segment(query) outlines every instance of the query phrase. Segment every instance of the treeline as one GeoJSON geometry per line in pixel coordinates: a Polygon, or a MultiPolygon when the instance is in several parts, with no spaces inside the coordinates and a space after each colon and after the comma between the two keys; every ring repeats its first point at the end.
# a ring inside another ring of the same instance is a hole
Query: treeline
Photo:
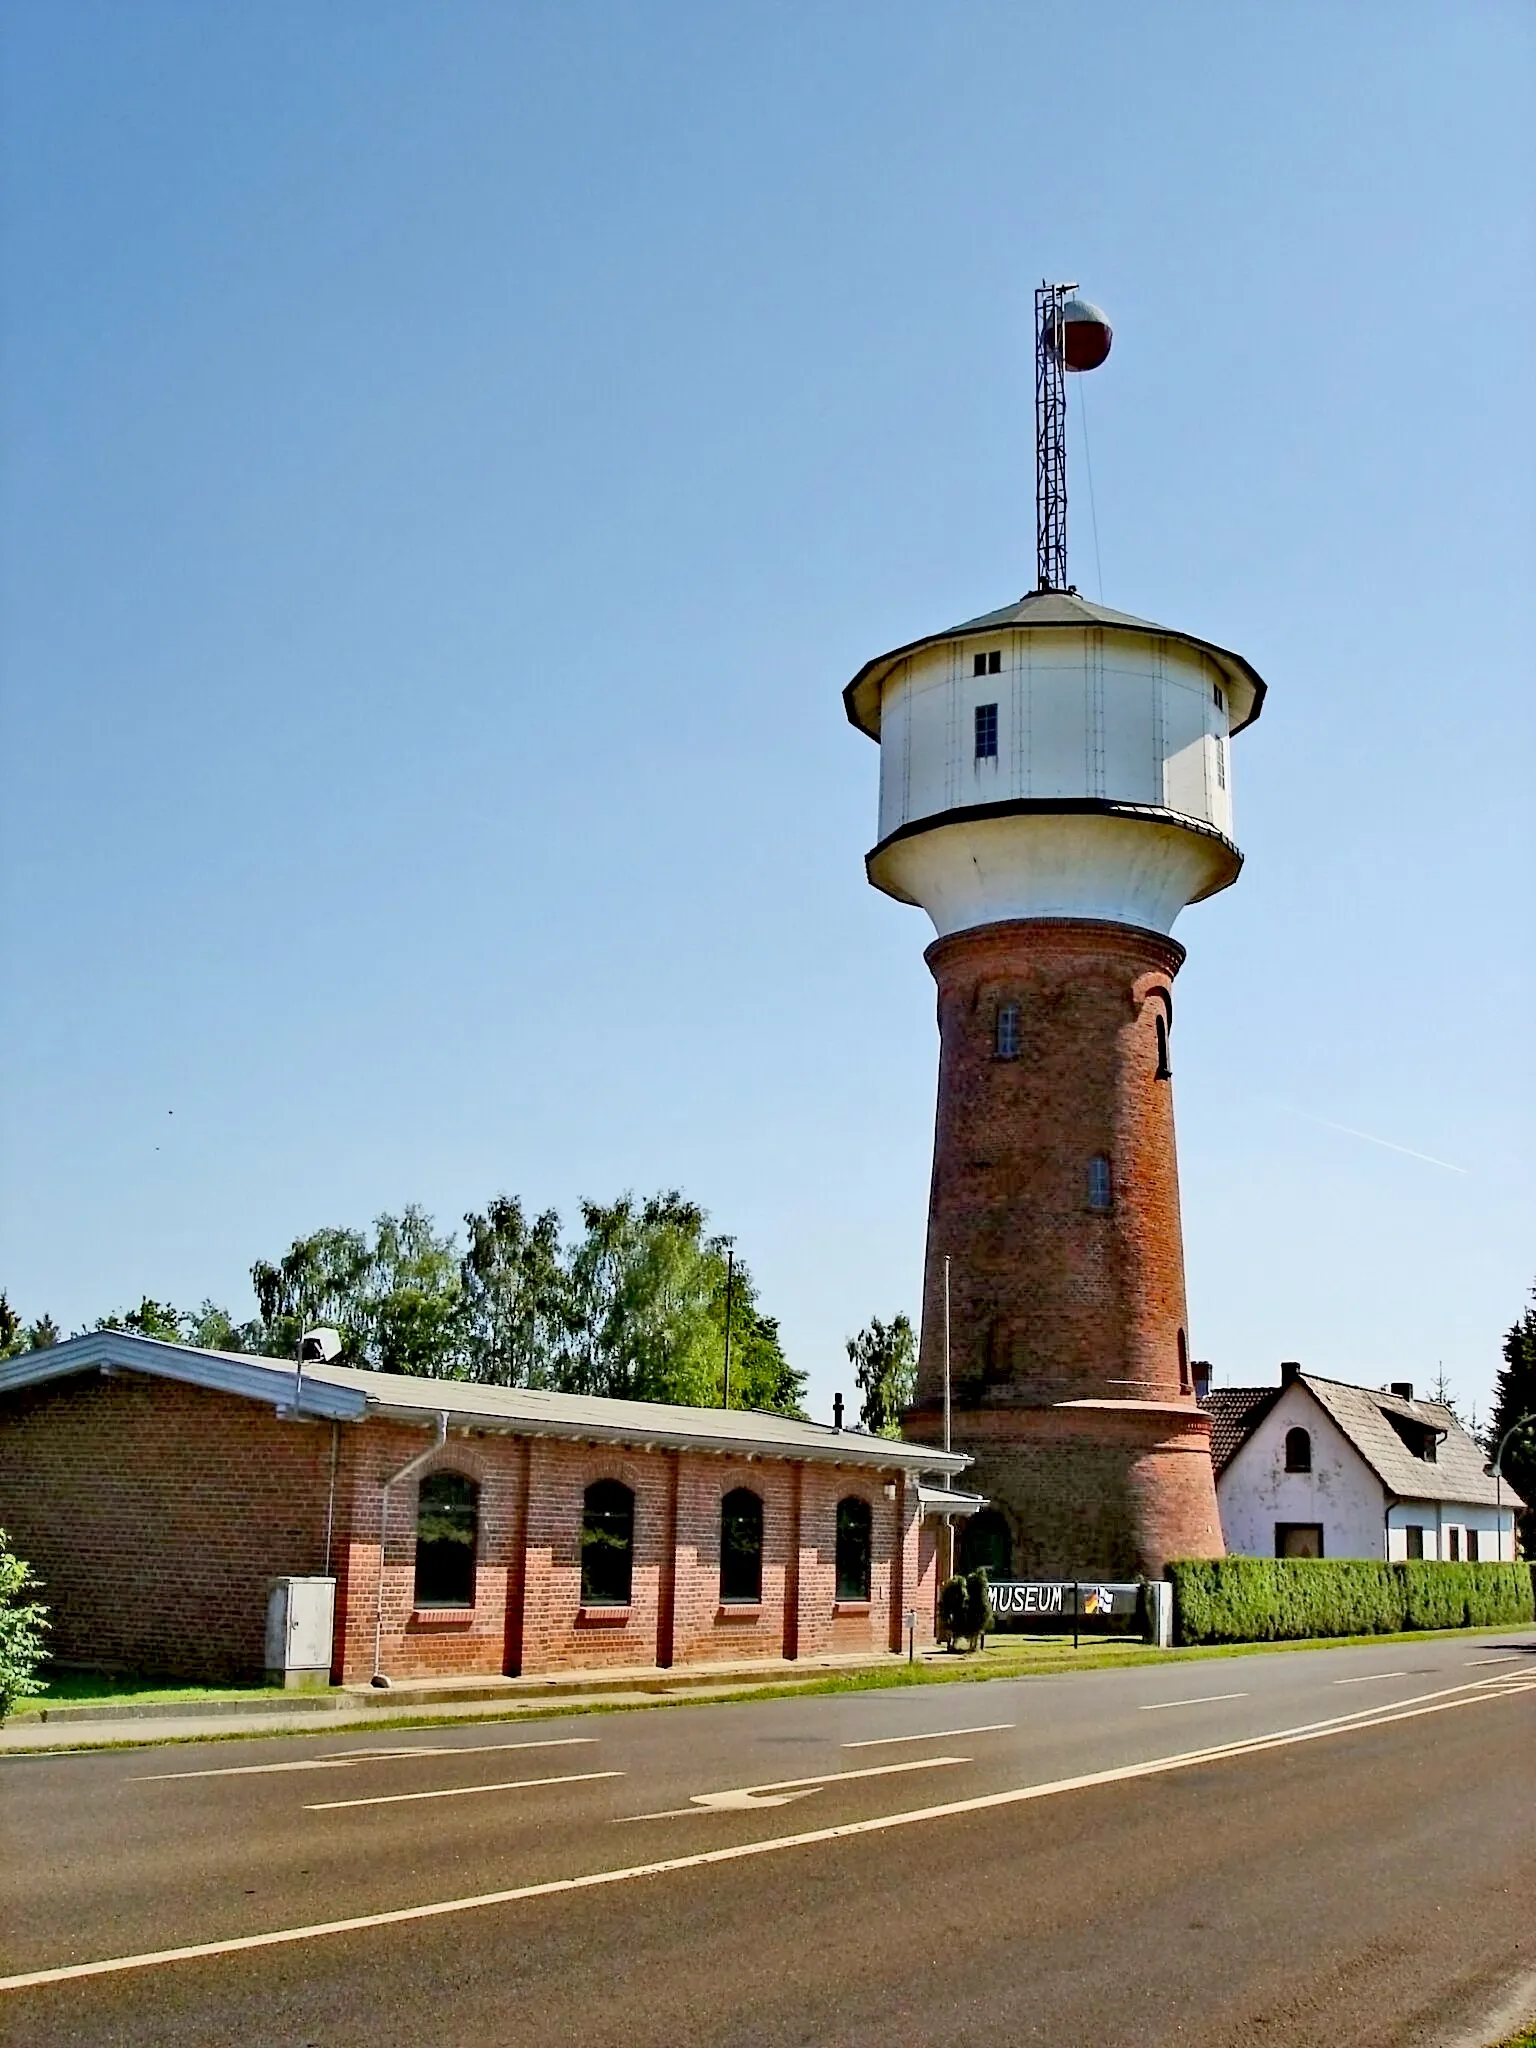
{"type": "MultiPolygon", "coordinates": [[[[728,1275],[728,1240],[707,1234],[705,1212],[674,1190],[640,1200],[628,1194],[609,1204],[583,1202],[580,1231],[566,1241],[555,1210],[529,1218],[516,1197],[500,1197],[465,1218],[465,1235],[443,1230],[418,1206],[378,1218],[371,1232],[329,1227],[297,1240],[275,1264],[260,1260],[250,1269],[258,1314],[242,1322],[211,1300],[192,1313],[146,1297],[137,1307],[104,1316],[95,1325],[212,1349],[292,1358],[304,1329],[333,1326],[343,1339],[341,1363],[362,1368],[669,1403],[723,1405],[727,1317],[730,1331],[730,1406],[801,1416],[807,1380],[785,1358],[775,1319],[762,1313],[750,1269],[737,1257],[728,1275]]],[[[0,1294],[0,1357],[58,1342],[60,1331],[49,1316],[24,1326],[0,1294]]]]}

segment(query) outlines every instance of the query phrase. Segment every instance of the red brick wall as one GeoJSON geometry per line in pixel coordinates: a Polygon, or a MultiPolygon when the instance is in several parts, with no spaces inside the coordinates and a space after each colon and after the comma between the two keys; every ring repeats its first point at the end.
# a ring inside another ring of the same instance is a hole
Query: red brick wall
{"type": "MultiPolygon", "coordinates": [[[[457,1429],[391,1492],[380,1608],[379,1535],[382,1481],[432,1446],[428,1430],[377,1420],[338,1428],[332,1568],[338,1578],[334,1680],[363,1683],[374,1673],[376,1616],[380,1619],[379,1667],[392,1678],[450,1677],[898,1648],[907,1586],[917,1589],[920,1640],[931,1640],[933,1574],[920,1539],[913,1484],[899,1475],[759,1459],[638,1451],[457,1429]],[[423,1612],[414,1606],[415,1531],[420,1481],[445,1468],[473,1478],[480,1488],[474,1609],[423,1612]],[[629,1609],[582,1611],[578,1544],[585,1488],[600,1478],[620,1478],[637,1496],[633,1596],[629,1609]],[[763,1601],[750,1612],[720,1606],[720,1501],[735,1486],[748,1486],[764,1499],[763,1601]],[[874,1558],[870,1602],[839,1607],[834,1599],[836,1503],[851,1492],[871,1503],[874,1558]]],[[[143,1376],[86,1374],[9,1397],[0,1406],[0,1522],[45,1579],[59,1657],[197,1677],[253,1677],[262,1673],[268,1579],[323,1570],[333,1432],[328,1425],[281,1422],[265,1404],[143,1376]]]]}
{"type": "Polygon", "coordinates": [[[953,1443],[979,1457],[965,1484],[992,1497],[1014,1526],[1016,1568],[1022,1575],[1131,1575],[1169,1553],[1200,1555],[1221,1547],[1209,1453],[1190,1386],[1181,1384],[1179,1334],[1187,1328],[1171,1081],[1158,1077],[1157,1019],[1169,1017],[1172,981],[1184,956],[1176,942],[1149,932],[1094,921],[1042,920],[989,925],[936,941],[926,954],[937,983],[941,1051],[920,1364],[910,1435],[935,1442],[942,1396],[943,1258],[949,1255],[953,1443]],[[1066,1434],[1047,1421],[1058,1403],[1087,1399],[1155,1403],[1176,1412],[1133,1425],[1134,1445],[1114,1419],[1083,1414],[1066,1434]],[[1107,1214],[1089,1208],[1088,1163],[1096,1153],[1112,1161],[1113,1205],[1107,1214]],[[1019,1010],[1019,1056],[996,1057],[996,1012],[1006,1002],[1019,1010]]]}
{"type": "Polygon", "coordinates": [[[269,1578],[322,1572],[332,1432],[328,1424],[283,1422],[263,1404],[143,1376],[92,1372],[13,1394],[0,1405],[0,1524],[45,1583],[41,1596],[52,1612],[51,1653],[61,1661],[215,1679],[260,1677],[262,1669],[269,1578]]]}

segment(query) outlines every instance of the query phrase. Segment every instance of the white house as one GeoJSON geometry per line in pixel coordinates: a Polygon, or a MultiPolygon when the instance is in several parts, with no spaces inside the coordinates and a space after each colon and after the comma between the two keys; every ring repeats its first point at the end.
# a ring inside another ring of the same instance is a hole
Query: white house
{"type": "Polygon", "coordinates": [[[1486,1475],[1484,1453],[1444,1403],[1414,1399],[1411,1383],[1379,1391],[1315,1377],[1288,1362],[1278,1387],[1203,1390],[1200,1405],[1210,1416],[1221,1524],[1228,1553],[1254,1556],[1512,1561],[1516,1556],[1515,1517],[1524,1504],[1507,1485],[1486,1475]]]}

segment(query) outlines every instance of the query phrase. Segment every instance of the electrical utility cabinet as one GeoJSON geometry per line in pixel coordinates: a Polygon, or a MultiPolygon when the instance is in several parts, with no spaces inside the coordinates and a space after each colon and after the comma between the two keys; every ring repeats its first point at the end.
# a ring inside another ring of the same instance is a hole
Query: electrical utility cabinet
{"type": "Polygon", "coordinates": [[[267,1684],[291,1689],[320,1688],[329,1685],[334,1621],[335,1579],[329,1576],[290,1576],[271,1579],[266,1620],[265,1659],[267,1684]]]}

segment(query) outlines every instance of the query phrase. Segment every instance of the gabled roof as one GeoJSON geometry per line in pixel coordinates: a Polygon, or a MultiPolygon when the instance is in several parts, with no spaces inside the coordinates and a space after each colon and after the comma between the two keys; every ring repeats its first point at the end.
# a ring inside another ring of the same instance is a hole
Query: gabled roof
{"type": "MultiPolygon", "coordinates": [[[[1484,1451],[1443,1402],[1417,1400],[1302,1373],[1294,1380],[1319,1404],[1390,1494],[1401,1499],[1525,1507],[1506,1480],[1499,1484],[1485,1472],[1484,1451]],[[1434,1463],[1418,1457],[1392,1423],[1393,1416],[1408,1426],[1408,1433],[1432,1431],[1438,1441],[1434,1463]]],[[[1200,1404],[1213,1418],[1213,1454],[1218,1474],[1223,1471],[1286,1389],[1282,1387],[1213,1390],[1200,1404]],[[1217,1453],[1218,1433],[1227,1445],[1224,1456],[1217,1453]]]]}
{"type": "Polygon", "coordinates": [[[846,713],[851,723],[872,738],[879,740],[881,687],[890,669],[909,655],[940,642],[988,634],[1002,629],[1081,630],[1086,627],[1172,640],[1197,649],[1209,656],[1223,673],[1231,691],[1234,735],[1259,717],[1267,686],[1246,658],[1192,634],[1094,604],[1072,591],[1036,590],[1015,603],[909,642],[865,663],[843,692],[846,713]]]}
{"type": "Polygon", "coordinates": [[[1215,1472],[1219,1475],[1278,1398],[1282,1388],[1214,1389],[1199,1401],[1200,1408],[1212,1417],[1211,1450],[1215,1472]]]}
{"type": "Polygon", "coordinates": [[[329,1365],[304,1365],[301,1388],[294,1364],[266,1357],[197,1349],[119,1331],[96,1331],[0,1362],[0,1395],[91,1370],[140,1372],[272,1404],[291,1413],[298,1393],[298,1412],[326,1419],[358,1422],[371,1416],[423,1425],[446,1413],[450,1426],[575,1440],[794,1459],[953,1475],[972,1463],[970,1456],[756,1411],[710,1409],[502,1387],[442,1378],[409,1376],[329,1365]]]}

